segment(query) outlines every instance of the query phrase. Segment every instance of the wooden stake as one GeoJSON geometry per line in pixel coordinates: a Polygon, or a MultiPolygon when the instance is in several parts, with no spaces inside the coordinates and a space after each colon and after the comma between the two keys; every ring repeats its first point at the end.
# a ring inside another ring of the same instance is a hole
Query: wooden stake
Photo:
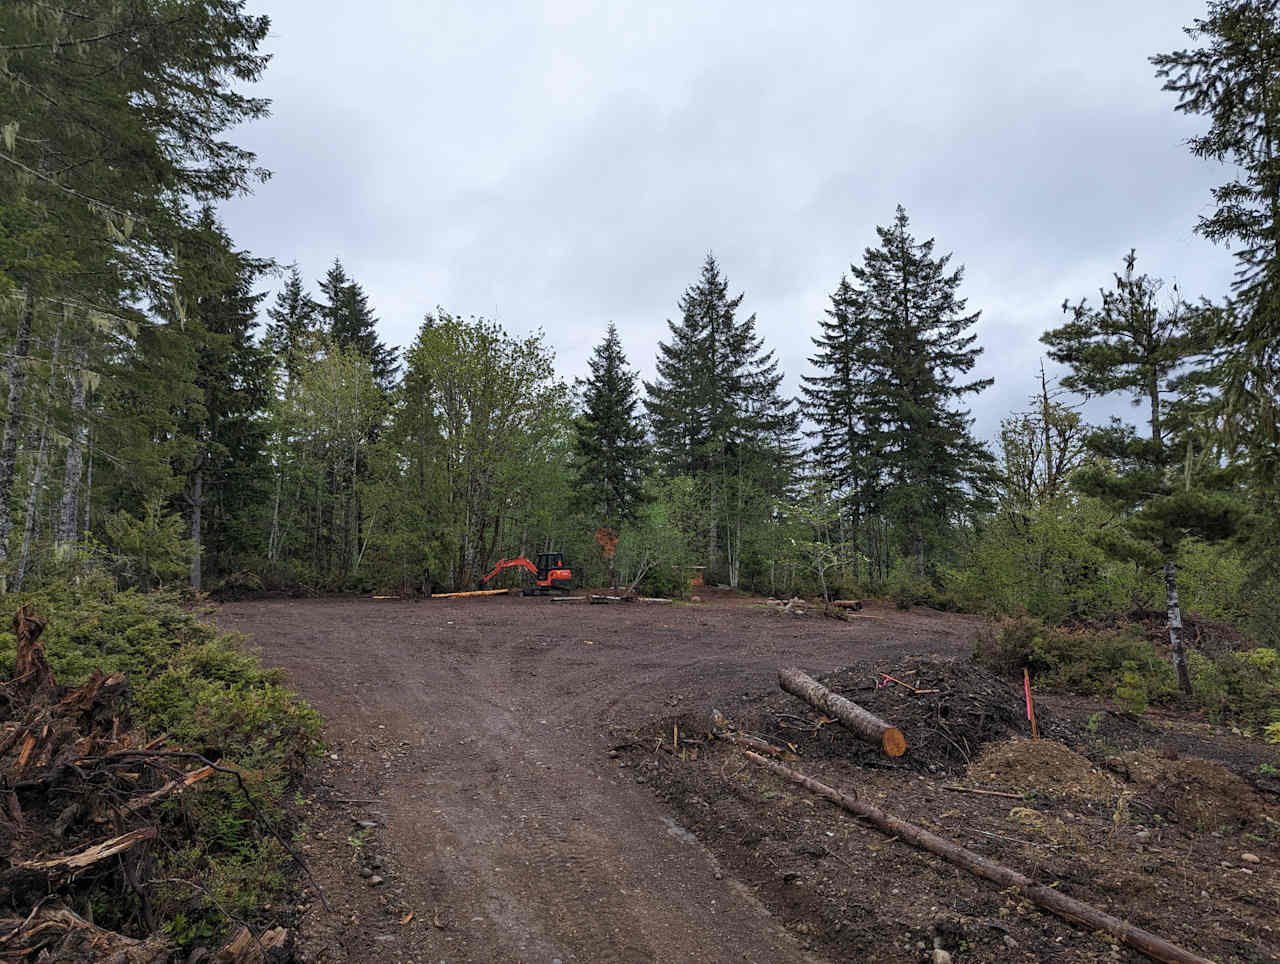
{"type": "Polygon", "coordinates": [[[1028,669],[1024,666],[1024,684],[1026,697],[1027,713],[1029,719],[1032,727],[1033,740],[1038,740],[1038,732],[1033,699],[1031,689],[1028,669]]]}
{"type": "Polygon", "coordinates": [[[749,750],[743,750],[748,758],[776,774],[806,788],[852,813],[869,821],[884,833],[900,838],[970,872],[993,882],[1004,888],[1016,887],[1021,894],[1037,905],[1061,917],[1110,934],[1156,960],[1173,964],[1210,964],[1209,960],[1083,902],[1074,899],[1051,887],[1039,885],[1024,875],[865,802],[749,750]]]}
{"type": "Polygon", "coordinates": [[[797,696],[836,719],[861,739],[873,744],[880,745],[886,754],[892,757],[902,756],[908,745],[900,730],[883,721],[855,703],[833,692],[799,670],[792,668],[779,671],[779,684],[782,689],[797,696]]]}

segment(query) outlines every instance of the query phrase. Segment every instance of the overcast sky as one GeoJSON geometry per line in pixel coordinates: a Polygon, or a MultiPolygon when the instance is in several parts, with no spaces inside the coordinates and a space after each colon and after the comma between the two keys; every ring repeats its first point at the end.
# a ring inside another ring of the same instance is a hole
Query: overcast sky
{"type": "Polygon", "coordinates": [[[1184,142],[1204,121],[1175,114],[1146,57],[1186,45],[1181,28],[1204,13],[1204,0],[1078,0],[1072,3],[847,0],[817,3],[425,3],[408,0],[250,0],[251,10],[270,14],[272,64],[256,92],[273,100],[273,116],[236,133],[275,175],[249,199],[231,202],[223,213],[236,242],[257,254],[297,263],[313,283],[338,256],[370,295],[386,342],[407,347],[428,310],[485,315],[519,334],[543,328],[566,378],[580,375],[608,320],[617,321],[628,357],[647,379],[678,298],[711,250],[788,373],[787,391],[796,391],[827,296],[902,202],[918,239],[932,237],[967,270],[961,292],[980,310],[981,368],[997,385],[973,402],[977,433],[986,439],[1031,390],[1043,329],[1061,322],[1061,302],[1096,292],[1134,246],[1142,269],[1177,283],[1185,294],[1220,296],[1232,276],[1229,255],[1192,231],[1224,170],[1190,156],[1184,142]]]}

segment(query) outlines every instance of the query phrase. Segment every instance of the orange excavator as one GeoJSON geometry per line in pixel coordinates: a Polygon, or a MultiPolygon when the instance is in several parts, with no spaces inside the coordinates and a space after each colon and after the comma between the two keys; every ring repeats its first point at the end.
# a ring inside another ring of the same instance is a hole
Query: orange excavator
{"type": "Polygon", "coordinates": [[[481,585],[486,584],[503,569],[516,567],[525,569],[534,575],[535,589],[525,590],[526,594],[539,594],[555,590],[568,592],[572,578],[572,572],[564,560],[563,554],[558,552],[544,552],[537,555],[537,566],[524,556],[500,560],[496,565],[481,581],[481,585]]]}

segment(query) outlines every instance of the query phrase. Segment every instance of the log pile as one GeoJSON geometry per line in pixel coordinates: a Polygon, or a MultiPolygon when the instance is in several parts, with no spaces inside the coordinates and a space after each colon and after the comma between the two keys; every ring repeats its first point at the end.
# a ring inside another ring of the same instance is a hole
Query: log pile
{"type": "Polygon", "coordinates": [[[154,875],[152,848],[160,832],[153,819],[156,805],[184,792],[221,768],[148,737],[131,723],[127,679],[97,671],[82,686],[70,687],[57,684],[39,639],[46,623],[24,606],[12,619],[17,645],[14,676],[0,690],[0,960],[111,960],[145,962],[167,960],[174,948],[159,936],[146,886],[154,875]],[[140,938],[102,929],[73,910],[86,908],[88,893],[116,895],[120,905],[136,906],[134,923],[140,938]]]}

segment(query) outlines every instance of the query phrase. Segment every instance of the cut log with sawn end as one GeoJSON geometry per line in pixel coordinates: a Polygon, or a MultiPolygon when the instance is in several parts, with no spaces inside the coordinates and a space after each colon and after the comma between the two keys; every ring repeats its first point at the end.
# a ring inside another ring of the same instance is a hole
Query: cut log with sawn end
{"type": "Polygon", "coordinates": [[[875,716],[861,706],[835,693],[798,669],[780,669],[778,675],[780,687],[834,718],[862,740],[881,747],[889,757],[900,757],[906,752],[907,744],[901,731],[875,716]]]}

